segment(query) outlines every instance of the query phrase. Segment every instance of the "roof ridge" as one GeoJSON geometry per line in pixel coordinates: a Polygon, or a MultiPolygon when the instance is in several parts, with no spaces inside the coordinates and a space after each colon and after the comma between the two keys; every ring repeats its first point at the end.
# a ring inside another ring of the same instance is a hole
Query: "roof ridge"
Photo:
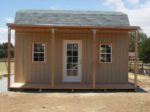
{"type": "Polygon", "coordinates": [[[123,15],[127,15],[125,13],[118,11],[106,11],[92,10],[60,10],[46,9],[20,9],[22,10],[18,10],[17,13],[31,13],[36,12],[43,13],[41,12],[45,13],[45,12],[49,13],[47,12],[52,13],[69,13],[76,14],[74,13],[80,14],[84,13],[93,14],[108,14],[123,15]]]}

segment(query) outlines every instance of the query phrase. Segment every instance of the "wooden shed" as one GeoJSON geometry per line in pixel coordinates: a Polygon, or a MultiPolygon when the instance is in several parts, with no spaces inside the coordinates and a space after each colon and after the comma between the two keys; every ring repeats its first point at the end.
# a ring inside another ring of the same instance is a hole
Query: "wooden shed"
{"type": "MultiPolygon", "coordinates": [[[[20,88],[27,89],[133,89],[137,87],[136,83],[137,79],[136,72],[135,68],[135,76],[134,85],[128,82],[128,62],[129,40],[129,33],[134,31],[135,35],[135,64],[137,57],[137,35],[138,27],[134,26],[130,26],[128,18],[126,14],[119,12],[88,11],[77,11],[55,10],[21,10],[16,13],[15,22],[13,23],[8,23],[8,80],[8,88],[11,89],[15,88],[20,89],[20,88]],[[14,75],[15,82],[10,84],[10,50],[11,30],[15,30],[15,71],[14,75]]],[[[136,63],[135,66],[136,69],[136,63]]]]}

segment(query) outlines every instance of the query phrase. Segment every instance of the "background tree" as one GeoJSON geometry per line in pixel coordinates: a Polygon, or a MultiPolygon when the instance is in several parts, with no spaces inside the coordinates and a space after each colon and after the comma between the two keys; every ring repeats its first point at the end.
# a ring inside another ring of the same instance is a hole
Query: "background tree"
{"type": "MultiPolygon", "coordinates": [[[[144,31],[140,30],[138,33],[138,45],[139,49],[144,40],[148,38],[146,34],[142,32],[144,31]]],[[[129,52],[134,52],[135,47],[134,42],[134,33],[130,33],[130,41],[129,48],[129,52]]]]}
{"type": "MultiPolygon", "coordinates": [[[[7,58],[7,49],[8,45],[7,44],[9,43],[5,42],[7,43],[1,43],[0,46],[0,59],[7,58]]],[[[11,58],[15,57],[14,56],[14,47],[12,43],[11,45],[11,58]]]]}
{"type": "Polygon", "coordinates": [[[150,38],[145,39],[140,45],[139,50],[139,59],[145,63],[150,63],[150,38]]]}

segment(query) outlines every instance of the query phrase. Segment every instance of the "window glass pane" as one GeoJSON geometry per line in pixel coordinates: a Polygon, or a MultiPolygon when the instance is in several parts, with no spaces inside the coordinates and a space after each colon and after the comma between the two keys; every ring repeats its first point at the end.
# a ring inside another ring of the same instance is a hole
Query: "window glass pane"
{"type": "Polygon", "coordinates": [[[105,54],[101,54],[100,59],[101,62],[105,62],[106,58],[105,60],[105,54]]]}
{"type": "Polygon", "coordinates": [[[34,47],[34,52],[38,52],[38,47],[34,47]]]}
{"type": "Polygon", "coordinates": [[[38,44],[34,44],[34,48],[38,48],[38,44]]]}
{"type": "Polygon", "coordinates": [[[43,48],[44,50],[44,44],[39,43],[38,46],[39,44],[39,48],[43,48]]]}
{"type": "Polygon", "coordinates": [[[110,45],[101,45],[100,48],[99,57],[99,61],[102,62],[111,62],[111,61],[112,56],[111,58],[112,53],[111,55],[112,50],[111,52],[112,48],[112,46],[110,45]]]}
{"type": "Polygon", "coordinates": [[[73,50],[77,50],[78,48],[78,44],[73,44],[73,50]]]}
{"type": "Polygon", "coordinates": [[[111,62],[111,54],[106,54],[106,62],[111,62]]]}
{"type": "Polygon", "coordinates": [[[34,57],[34,61],[38,61],[38,57],[34,57]]]}
{"type": "Polygon", "coordinates": [[[106,58],[106,62],[111,62],[111,58],[106,58]]]}
{"type": "Polygon", "coordinates": [[[111,47],[112,46],[108,45],[106,47],[106,53],[111,53],[111,47]]]}
{"type": "Polygon", "coordinates": [[[37,43],[35,43],[33,47],[34,47],[33,50],[34,48],[33,53],[34,51],[33,57],[34,55],[33,60],[34,61],[44,61],[44,54],[45,50],[44,52],[45,48],[45,44],[37,43]]]}
{"type": "Polygon", "coordinates": [[[39,53],[39,57],[42,58],[44,58],[44,53],[39,53]]]}
{"type": "Polygon", "coordinates": [[[39,47],[39,52],[44,52],[44,48],[42,46],[40,49],[39,47]]]}
{"type": "Polygon", "coordinates": [[[72,50],[72,44],[67,44],[67,50],[72,50]]]}
{"type": "Polygon", "coordinates": [[[37,58],[38,58],[38,53],[34,53],[34,57],[37,58]]]}
{"type": "Polygon", "coordinates": [[[44,58],[39,58],[38,61],[44,61],[44,58]]]}
{"type": "Polygon", "coordinates": [[[105,53],[105,45],[101,45],[100,50],[101,53],[105,53]]]}

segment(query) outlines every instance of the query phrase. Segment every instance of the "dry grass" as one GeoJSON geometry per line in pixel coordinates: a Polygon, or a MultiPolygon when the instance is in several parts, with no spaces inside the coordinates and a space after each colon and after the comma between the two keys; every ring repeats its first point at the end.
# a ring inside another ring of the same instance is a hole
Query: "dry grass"
{"type": "MultiPolygon", "coordinates": [[[[140,87],[141,89],[142,87],[145,91],[150,93],[150,76],[138,74],[137,77],[138,82],[137,80],[137,82],[140,87]]],[[[134,74],[133,73],[129,73],[129,81],[131,82],[135,82],[133,81],[134,77],[134,74]]]]}
{"type": "MultiPolygon", "coordinates": [[[[137,76],[139,80],[142,79],[146,79],[150,78],[150,76],[147,75],[137,74],[137,76]]],[[[134,79],[134,73],[130,73],[130,71],[128,75],[130,79],[134,79]]]]}
{"type": "MultiPolygon", "coordinates": [[[[5,75],[3,74],[7,74],[7,63],[3,62],[0,62],[0,76],[5,75]]],[[[11,62],[11,74],[14,74],[14,62],[11,62]]]]}

